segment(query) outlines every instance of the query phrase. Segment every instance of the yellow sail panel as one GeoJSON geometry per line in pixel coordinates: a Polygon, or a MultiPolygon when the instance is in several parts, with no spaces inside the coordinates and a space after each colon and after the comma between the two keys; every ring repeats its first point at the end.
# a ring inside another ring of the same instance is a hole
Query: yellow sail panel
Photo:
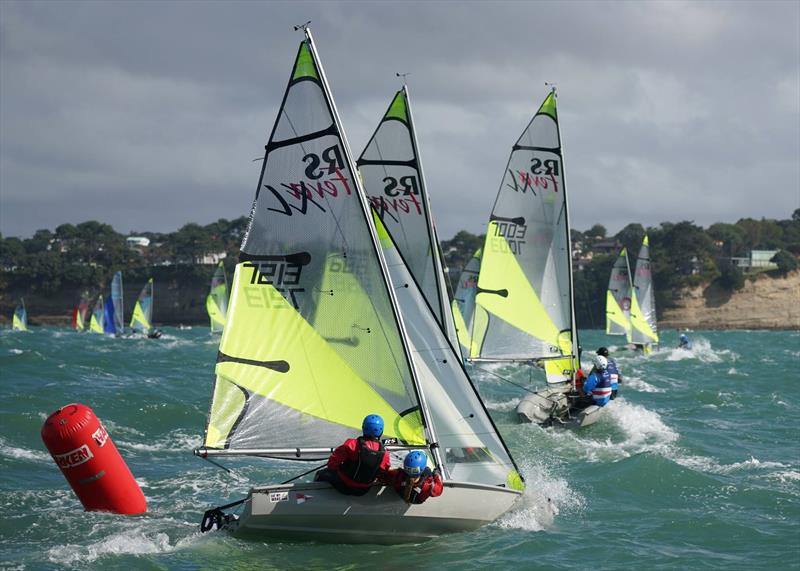
{"type": "Polygon", "coordinates": [[[505,290],[506,295],[498,295],[481,292],[477,298],[478,305],[517,328],[536,338],[555,346],[559,346],[559,330],[553,322],[524,273],[505,238],[497,232],[497,222],[491,221],[488,228],[478,285],[481,290],[500,291],[505,290]]]}
{"type": "Polygon", "coordinates": [[[610,324],[615,323],[627,331],[629,331],[631,326],[629,321],[619,304],[614,297],[613,293],[609,290],[607,290],[606,310],[607,322],[606,333],[610,335],[610,324]]]}
{"type": "Polygon", "coordinates": [[[151,326],[143,310],[139,301],[137,301],[134,307],[130,325],[131,328],[135,328],[138,323],[139,327],[138,328],[145,331],[149,330],[151,326]]]}
{"type": "Polygon", "coordinates": [[[469,355],[472,339],[468,329],[468,327],[464,320],[458,305],[457,301],[453,300],[451,303],[451,307],[453,315],[458,338],[460,344],[469,355]]]}
{"type": "Polygon", "coordinates": [[[642,316],[642,312],[638,302],[638,298],[635,291],[631,294],[631,310],[630,314],[631,318],[631,327],[650,339],[655,343],[659,341],[658,336],[651,328],[647,321],[642,316]]]}
{"type": "MultiPolygon", "coordinates": [[[[235,271],[227,325],[220,343],[220,358],[216,368],[217,380],[205,445],[214,448],[224,447],[234,426],[245,411],[245,393],[258,396],[301,413],[308,424],[318,419],[359,431],[365,414],[380,414],[386,422],[384,434],[412,444],[424,445],[426,441],[418,412],[401,416],[370,384],[360,377],[271,284],[250,285],[248,278],[240,278],[242,264],[238,264],[235,271]]],[[[327,425],[320,423],[321,431],[327,425]]]]}
{"type": "Polygon", "coordinates": [[[14,313],[12,323],[12,329],[18,331],[27,331],[27,327],[25,323],[18,317],[19,316],[14,313]]]}
{"type": "Polygon", "coordinates": [[[470,358],[476,358],[480,357],[480,351],[488,327],[489,317],[487,311],[480,305],[476,303],[473,316],[471,342],[469,354],[470,358]]]}
{"type": "MultiPolygon", "coordinates": [[[[548,382],[572,381],[576,369],[573,356],[560,359],[548,360],[544,361],[544,366],[545,372],[548,382]]],[[[570,331],[564,331],[559,335],[558,346],[563,354],[572,355],[572,340],[570,331]]]]}
{"type": "Polygon", "coordinates": [[[206,299],[206,308],[211,324],[212,330],[222,330],[225,325],[225,317],[216,302],[213,294],[209,294],[206,299]]]}

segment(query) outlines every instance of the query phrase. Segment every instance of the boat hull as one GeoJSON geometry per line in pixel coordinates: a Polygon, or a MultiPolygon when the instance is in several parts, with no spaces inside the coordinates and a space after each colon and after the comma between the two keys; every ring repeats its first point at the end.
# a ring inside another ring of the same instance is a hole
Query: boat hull
{"type": "Polygon", "coordinates": [[[517,414],[520,421],[526,423],[534,423],[544,426],[559,426],[573,429],[586,427],[594,423],[600,418],[603,408],[595,405],[591,405],[580,410],[576,410],[571,407],[571,400],[564,389],[556,387],[542,390],[525,396],[517,406],[517,414]]]}
{"type": "Polygon", "coordinates": [[[244,511],[238,519],[229,521],[224,527],[237,536],[258,539],[273,538],[306,541],[389,544],[423,542],[444,534],[475,530],[495,520],[511,508],[521,496],[521,492],[505,488],[458,482],[446,482],[442,495],[420,504],[410,505],[404,502],[392,488],[375,486],[365,496],[349,496],[339,493],[327,483],[316,483],[279,485],[253,488],[246,499],[244,511]]]}

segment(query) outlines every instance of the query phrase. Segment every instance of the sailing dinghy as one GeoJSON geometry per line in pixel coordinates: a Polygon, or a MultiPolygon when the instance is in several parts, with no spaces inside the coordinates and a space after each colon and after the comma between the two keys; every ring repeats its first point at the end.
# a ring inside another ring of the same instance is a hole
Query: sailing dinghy
{"type": "Polygon", "coordinates": [[[150,278],[141,291],[134,306],[130,324],[131,329],[135,332],[145,335],[149,338],[160,338],[161,332],[152,326],[153,298],[153,278],[150,278]]]}
{"type": "Polygon", "coordinates": [[[206,512],[201,529],[221,527],[239,535],[344,542],[389,543],[417,542],[450,532],[472,530],[492,521],[511,508],[522,495],[523,482],[509,453],[465,373],[441,325],[386,227],[370,212],[309,29],[305,32],[266,151],[256,197],[233,277],[227,319],[220,343],[212,401],[203,447],[194,452],[201,457],[254,456],[290,460],[325,460],[339,443],[359,433],[363,417],[371,413],[383,416],[387,448],[395,453],[427,448],[431,463],[440,469],[446,486],[442,496],[417,505],[408,505],[391,489],[375,485],[366,496],[344,496],[325,483],[286,483],[251,488],[246,499],[206,512]],[[223,512],[238,505],[243,506],[239,515],[223,512]]]}
{"type": "Polygon", "coordinates": [[[15,309],[12,319],[12,330],[17,331],[28,331],[27,322],[27,313],[24,302],[24,298],[20,298],[20,301],[18,305],[15,309]]]}
{"type": "Polygon", "coordinates": [[[105,312],[104,310],[105,306],[102,294],[100,294],[96,300],[90,319],[88,329],[90,333],[104,334],[104,320],[105,312]]]}
{"type": "Polygon", "coordinates": [[[89,324],[88,322],[89,312],[89,297],[88,292],[81,293],[79,304],[73,309],[72,324],[72,328],[76,331],[80,332],[85,330],[89,324]]]}
{"type": "MultiPolygon", "coordinates": [[[[462,357],[466,362],[473,352],[477,355],[478,349],[473,344],[471,335],[473,318],[476,308],[475,299],[477,291],[477,282],[480,271],[481,257],[481,249],[478,249],[467,263],[460,276],[451,306],[457,332],[462,357]]],[[[479,318],[479,322],[486,322],[486,316],[479,318]]]]}
{"type": "Polygon", "coordinates": [[[122,275],[121,271],[117,271],[113,276],[111,284],[111,296],[105,300],[103,323],[104,332],[110,335],[117,336],[121,336],[124,332],[123,305],[123,292],[122,275]]]}
{"type": "Polygon", "coordinates": [[[573,389],[574,376],[578,366],[578,345],[573,296],[570,231],[561,139],[557,113],[555,89],[552,89],[514,146],[491,214],[481,258],[475,299],[476,309],[472,317],[469,360],[474,363],[493,362],[537,365],[545,369],[546,387],[524,397],[516,408],[520,421],[571,426],[585,426],[594,422],[600,409],[594,406],[580,409],[573,406],[577,399],[573,389]]]}
{"type": "Polygon", "coordinates": [[[640,350],[647,354],[658,348],[659,341],[656,314],[648,236],[645,234],[637,260],[633,283],[630,317],[631,321],[631,342],[640,350]]]}
{"type": "Polygon", "coordinates": [[[217,333],[223,331],[226,319],[228,304],[228,285],[223,262],[219,262],[211,281],[209,293],[206,299],[206,307],[210,322],[210,328],[212,333],[217,333]]]}
{"type": "Polygon", "coordinates": [[[628,342],[631,342],[631,317],[632,289],[630,269],[626,248],[623,248],[613,266],[607,287],[606,306],[606,334],[614,336],[625,336],[628,342]]]}

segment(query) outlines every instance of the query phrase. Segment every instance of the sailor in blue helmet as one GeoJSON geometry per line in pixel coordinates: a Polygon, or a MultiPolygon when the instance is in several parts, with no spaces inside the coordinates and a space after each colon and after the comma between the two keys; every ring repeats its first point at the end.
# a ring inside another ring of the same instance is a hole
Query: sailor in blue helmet
{"type": "Polygon", "coordinates": [[[679,348],[688,350],[691,349],[691,343],[688,337],[685,333],[681,333],[679,337],[679,348]]]}
{"type": "Polygon", "coordinates": [[[414,450],[408,453],[403,461],[403,468],[391,471],[389,481],[396,491],[409,504],[421,504],[430,497],[439,497],[443,490],[443,484],[438,469],[432,471],[427,465],[427,458],[424,452],[414,450]]]}
{"type": "Polygon", "coordinates": [[[380,439],[384,428],[384,421],[379,415],[371,414],[364,418],[362,425],[362,437],[348,439],[333,451],[325,468],[316,473],[315,480],[329,482],[340,492],[344,494],[360,496],[366,494],[378,478],[385,480],[388,476],[390,465],[389,455],[380,439]]]}
{"type": "Polygon", "coordinates": [[[609,350],[605,347],[600,347],[596,352],[596,354],[604,357],[607,359],[607,370],[610,376],[612,392],[611,397],[612,400],[616,398],[618,390],[618,386],[622,381],[622,376],[616,363],[613,359],[609,357],[609,350]]]}
{"type": "Polygon", "coordinates": [[[591,394],[592,399],[594,404],[598,406],[604,406],[611,400],[611,381],[609,373],[607,369],[608,363],[607,359],[600,355],[596,355],[593,359],[594,366],[592,371],[584,384],[583,389],[586,394],[591,394]]]}

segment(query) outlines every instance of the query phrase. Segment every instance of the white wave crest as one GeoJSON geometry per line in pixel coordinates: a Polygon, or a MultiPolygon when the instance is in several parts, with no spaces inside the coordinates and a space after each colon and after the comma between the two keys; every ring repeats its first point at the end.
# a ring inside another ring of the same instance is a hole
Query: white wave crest
{"type": "Polygon", "coordinates": [[[642,392],[649,393],[663,393],[667,390],[655,386],[635,376],[625,376],[622,383],[623,389],[629,387],[632,389],[642,392]]]}
{"type": "Polygon", "coordinates": [[[51,548],[48,552],[48,558],[51,562],[59,564],[71,564],[92,562],[105,555],[136,555],[172,552],[174,548],[169,541],[169,536],[165,533],[158,533],[148,534],[141,530],[130,530],[111,535],[96,543],[84,546],[71,544],[51,548]]]}
{"type": "Polygon", "coordinates": [[[9,349],[9,353],[13,355],[19,355],[24,353],[24,351],[20,349],[12,348],[13,349],[9,349]]]}
{"type": "Polygon", "coordinates": [[[672,459],[680,465],[693,470],[716,474],[730,474],[735,472],[748,471],[759,471],[789,468],[790,467],[779,462],[765,461],[761,461],[752,456],[747,460],[730,464],[722,464],[713,458],[702,456],[678,456],[672,459]]]}
{"type": "Polygon", "coordinates": [[[51,462],[51,456],[46,452],[17,447],[12,445],[3,438],[0,438],[0,454],[9,458],[27,460],[51,462]]]}
{"type": "Polygon", "coordinates": [[[485,404],[489,410],[504,412],[515,410],[521,399],[516,398],[511,400],[503,401],[497,401],[485,400],[485,404]]]}

